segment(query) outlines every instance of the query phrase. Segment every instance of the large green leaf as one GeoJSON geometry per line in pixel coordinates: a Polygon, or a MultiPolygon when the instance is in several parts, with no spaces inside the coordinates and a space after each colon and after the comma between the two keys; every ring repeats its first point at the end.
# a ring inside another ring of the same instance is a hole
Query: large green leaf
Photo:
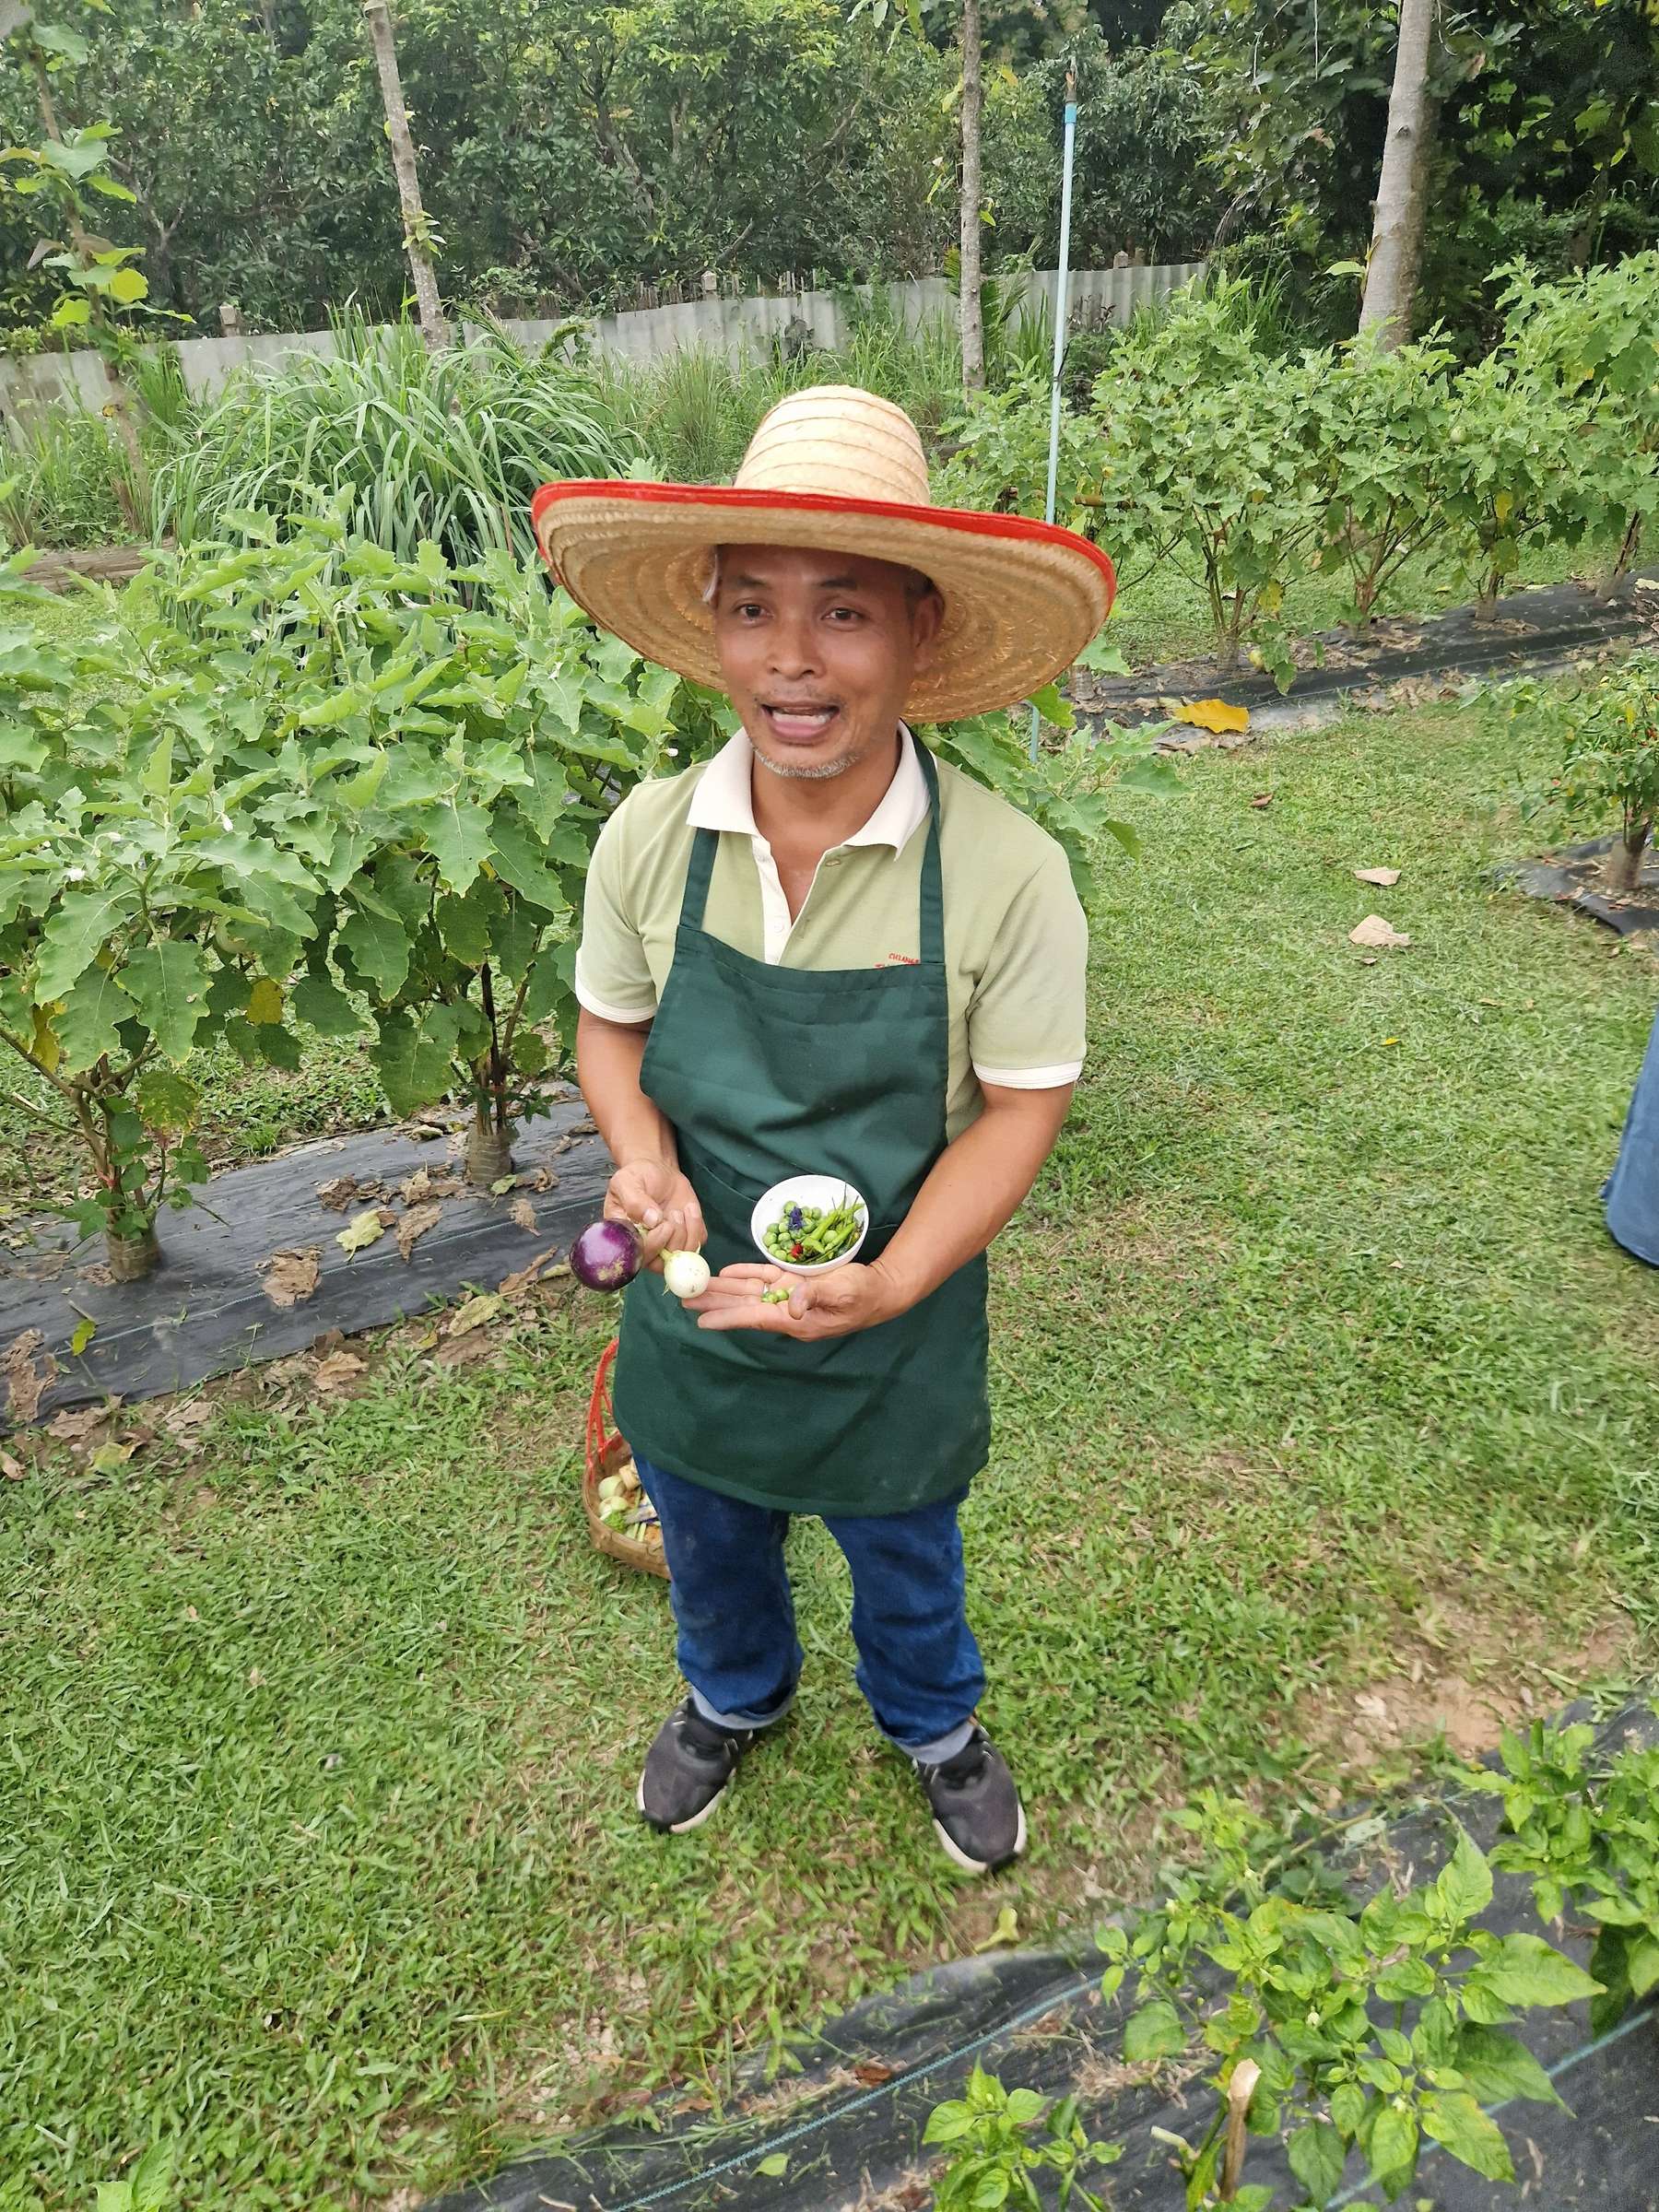
{"type": "Polygon", "coordinates": [[[1441,2092],[1424,2096],[1420,2106],[1423,2130],[1463,2163],[1492,2181],[1513,2182],[1515,2176],[1510,2151],[1499,2126],[1470,2095],[1460,2092],[1441,2092]]]}
{"type": "Polygon", "coordinates": [[[1594,1979],[1539,1936],[1524,1933],[1510,1934],[1469,1972],[1468,1986],[1481,1988],[1503,2005],[1526,2007],[1562,2005],[1594,1994],[1597,1985],[1594,1979]]]}
{"type": "Polygon", "coordinates": [[[131,1018],[133,1006],[110,971],[93,965],[80,977],[53,1019],[53,1028],[63,1048],[62,1072],[67,1076],[89,1069],[103,1056],[120,1053],[119,1024],[131,1018]]]}
{"type": "Polygon", "coordinates": [[[1484,2102],[1496,2103],[1515,2098],[1559,2104],[1559,2098],[1540,2063],[1518,2038],[1498,2028],[1466,2022],[1457,2032],[1453,2064],[1470,2093],[1484,2102]]]}
{"type": "Polygon", "coordinates": [[[1433,1883],[1431,1893],[1444,1915],[1460,1924],[1477,1916],[1490,1903],[1493,1892],[1492,1876],[1486,1859],[1465,1831],[1461,1830],[1453,1856],[1433,1883]]]}
{"type": "Polygon", "coordinates": [[[46,926],[39,964],[37,995],[44,1002],[65,998],[71,987],[124,924],[138,910],[136,893],[123,885],[87,891],[69,889],[46,926]]]}
{"type": "Polygon", "coordinates": [[[1368,2153],[1373,2177],[1385,2187],[1408,2181],[1415,2169],[1418,2139],[1418,2121],[1409,2110],[1388,2103],[1379,2111],[1370,2138],[1368,2153]]]}
{"type": "Polygon", "coordinates": [[[454,1082],[452,1056],[456,1026],[451,1008],[427,1007],[418,1018],[406,1011],[385,1017],[381,1022],[378,1041],[370,1053],[394,1112],[405,1117],[441,1099],[454,1082]]]}
{"type": "Polygon", "coordinates": [[[500,877],[534,906],[559,918],[570,911],[561,885],[547,865],[542,850],[525,824],[510,814],[501,814],[495,825],[495,864],[500,877]]]}
{"type": "Polygon", "coordinates": [[[1128,2020],[1124,2038],[1124,2057],[1131,2064],[1175,2056],[1184,2049],[1187,2037],[1173,2005],[1164,2000],[1157,2000],[1140,2007],[1128,2020]]]}
{"type": "Polygon", "coordinates": [[[485,862],[492,857],[492,821],[488,811],[472,802],[452,798],[422,814],[418,820],[424,840],[437,861],[442,884],[453,892],[463,892],[474,882],[485,862]]]}
{"type": "Polygon", "coordinates": [[[385,1001],[395,995],[407,978],[410,952],[409,936],[400,921],[360,909],[353,912],[338,932],[336,942],[360,982],[385,1001]]]}
{"type": "Polygon", "coordinates": [[[330,1038],[343,1038],[361,1034],[364,1025],[349,997],[327,975],[312,971],[302,977],[294,986],[290,999],[297,1018],[320,1035],[330,1038]]]}
{"type": "Polygon", "coordinates": [[[140,949],[128,959],[120,973],[121,986],[135,1005],[163,1053],[177,1065],[187,1058],[197,1026],[205,1013],[209,982],[207,968],[198,947],[182,939],[165,939],[140,949]]]}
{"type": "Polygon", "coordinates": [[[506,901],[498,886],[481,878],[463,896],[441,896],[434,904],[433,916],[441,943],[452,958],[464,965],[477,968],[489,957],[494,933],[505,912],[506,901]]]}
{"type": "Polygon", "coordinates": [[[1325,2122],[1314,2122],[1297,2130],[1288,2139],[1287,2153],[1290,2167],[1316,2206],[1324,2206],[1340,2186],[1347,2161],[1347,2147],[1335,2127],[1325,2122]]]}

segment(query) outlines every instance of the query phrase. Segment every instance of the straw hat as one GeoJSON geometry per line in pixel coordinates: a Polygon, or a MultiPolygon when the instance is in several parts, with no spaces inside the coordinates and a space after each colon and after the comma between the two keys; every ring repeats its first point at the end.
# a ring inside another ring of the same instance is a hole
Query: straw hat
{"type": "Polygon", "coordinates": [[[947,722],[1022,700],[1072,664],[1103,623],[1116,590],[1113,565],[1103,552],[1070,531],[1023,517],[944,508],[932,503],[922,441],[906,412],[859,388],[818,385],[788,395],[761,422],[729,488],[624,480],[580,480],[543,485],[531,504],[537,540],[556,576],[595,620],[649,658],[714,689],[723,688],[705,592],[715,546],[748,542],[838,550],[912,567],[933,579],[945,606],[935,665],[915,681],[904,707],[912,720],[947,722]]]}

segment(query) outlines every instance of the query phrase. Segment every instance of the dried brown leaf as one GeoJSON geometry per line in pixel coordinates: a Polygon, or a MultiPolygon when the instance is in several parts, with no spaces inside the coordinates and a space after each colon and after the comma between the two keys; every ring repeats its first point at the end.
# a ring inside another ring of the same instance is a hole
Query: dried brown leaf
{"type": "Polygon", "coordinates": [[[16,1481],[24,1479],[27,1470],[16,1458],[0,1450],[0,1476],[8,1480],[16,1481]]]}
{"type": "Polygon", "coordinates": [[[359,1195],[358,1179],[351,1175],[343,1175],[315,1187],[320,1203],[326,1208],[344,1212],[351,1206],[359,1195]]]}
{"type": "Polygon", "coordinates": [[[1373,913],[1364,918],[1348,935],[1349,942],[1361,947],[1389,949],[1408,947],[1412,940],[1408,935],[1395,931],[1384,918],[1373,913]]]}
{"type": "Polygon", "coordinates": [[[7,1410],[13,1419],[28,1421],[36,1418],[41,1399],[59,1371],[55,1359],[46,1350],[42,1332],[32,1327],[15,1337],[0,1358],[0,1377],[7,1384],[7,1410]]]}
{"type": "Polygon", "coordinates": [[[511,1218],[517,1227],[529,1233],[536,1233],[537,1222],[534,1204],[529,1196],[522,1194],[515,1198],[509,1210],[511,1218]]]}
{"type": "Polygon", "coordinates": [[[453,1314],[447,1333],[452,1339],[467,1334],[496,1317],[501,1311],[506,1301],[500,1292],[476,1294],[465,1301],[453,1314]]]}
{"type": "Polygon", "coordinates": [[[46,1433],[56,1441],[75,1443],[86,1441],[107,1418],[107,1410],[102,1405],[59,1411],[46,1426],[46,1433]]]}
{"type": "Polygon", "coordinates": [[[347,1351],[337,1351],[329,1354],[319,1361],[312,1372],[312,1379],[317,1388],[325,1392],[340,1389],[362,1375],[368,1363],[359,1356],[347,1351]]]}
{"type": "Polygon", "coordinates": [[[406,1263],[410,1260],[414,1244],[433,1227],[441,1214],[442,1206],[440,1201],[431,1200],[416,1206],[397,1223],[396,1241],[401,1256],[406,1263]]]}
{"type": "Polygon", "coordinates": [[[287,1309],[309,1300],[317,1289],[320,1279],[321,1247],[279,1250],[261,1264],[259,1271],[265,1294],[277,1307],[287,1309]]]}
{"type": "Polygon", "coordinates": [[[518,1297],[528,1288],[539,1279],[558,1251],[559,1246],[551,1246],[530,1260],[524,1268],[509,1274],[499,1285],[499,1294],[508,1300],[518,1297]]]}
{"type": "Polygon", "coordinates": [[[439,1363],[448,1366],[460,1366],[488,1361],[495,1356],[498,1349],[497,1342],[488,1332],[473,1331],[463,1336],[443,1342],[438,1347],[435,1357],[439,1363]]]}

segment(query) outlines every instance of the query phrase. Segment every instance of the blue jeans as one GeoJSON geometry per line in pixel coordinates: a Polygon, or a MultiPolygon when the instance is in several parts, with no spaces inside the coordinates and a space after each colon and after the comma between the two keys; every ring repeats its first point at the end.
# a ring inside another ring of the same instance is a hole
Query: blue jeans
{"type": "MultiPolygon", "coordinates": [[[[893,1514],[826,1517],[825,1524],[848,1560],[853,1589],[852,1629],[858,1654],[856,1679],[883,1733],[908,1754],[935,1763],[951,1758],[968,1741],[984,1679],[979,1650],[965,1614],[962,1548],[957,1513],[963,1494],[893,1514]]],[[[783,1554],[789,1514],[721,1495],[635,1456],[641,1480],[660,1518],[678,1637],[678,1660],[699,1712],[717,1727],[763,1728],[784,1715],[793,1700],[803,1661],[783,1554]]]]}

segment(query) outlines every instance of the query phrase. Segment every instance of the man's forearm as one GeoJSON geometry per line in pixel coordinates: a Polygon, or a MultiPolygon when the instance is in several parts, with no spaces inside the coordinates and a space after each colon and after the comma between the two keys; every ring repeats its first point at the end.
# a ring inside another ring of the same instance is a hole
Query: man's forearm
{"type": "Polygon", "coordinates": [[[979,1118],[946,1148],[926,1178],[906,1218],[872,1270],[887,1281],[896,1314],[913,1307],[994,1241],[1029,1194],[1064,1124],[1072,1094],[1071,1087],[1031,1092],[987,1092],[987,1105],[979,1118]]]}
{"type": "Polygon", "coordinates": [[[604,1020],[583,1009],[579,1018],[576,1044],[578,1081],[589,1111],[618,1169],[641,1161],[659,1161],[678,1170],[677,1150],[671,1124],[641,1088],[640,1073],[650,1032],[649,1025],[626,1026],[604,1020]]]}

